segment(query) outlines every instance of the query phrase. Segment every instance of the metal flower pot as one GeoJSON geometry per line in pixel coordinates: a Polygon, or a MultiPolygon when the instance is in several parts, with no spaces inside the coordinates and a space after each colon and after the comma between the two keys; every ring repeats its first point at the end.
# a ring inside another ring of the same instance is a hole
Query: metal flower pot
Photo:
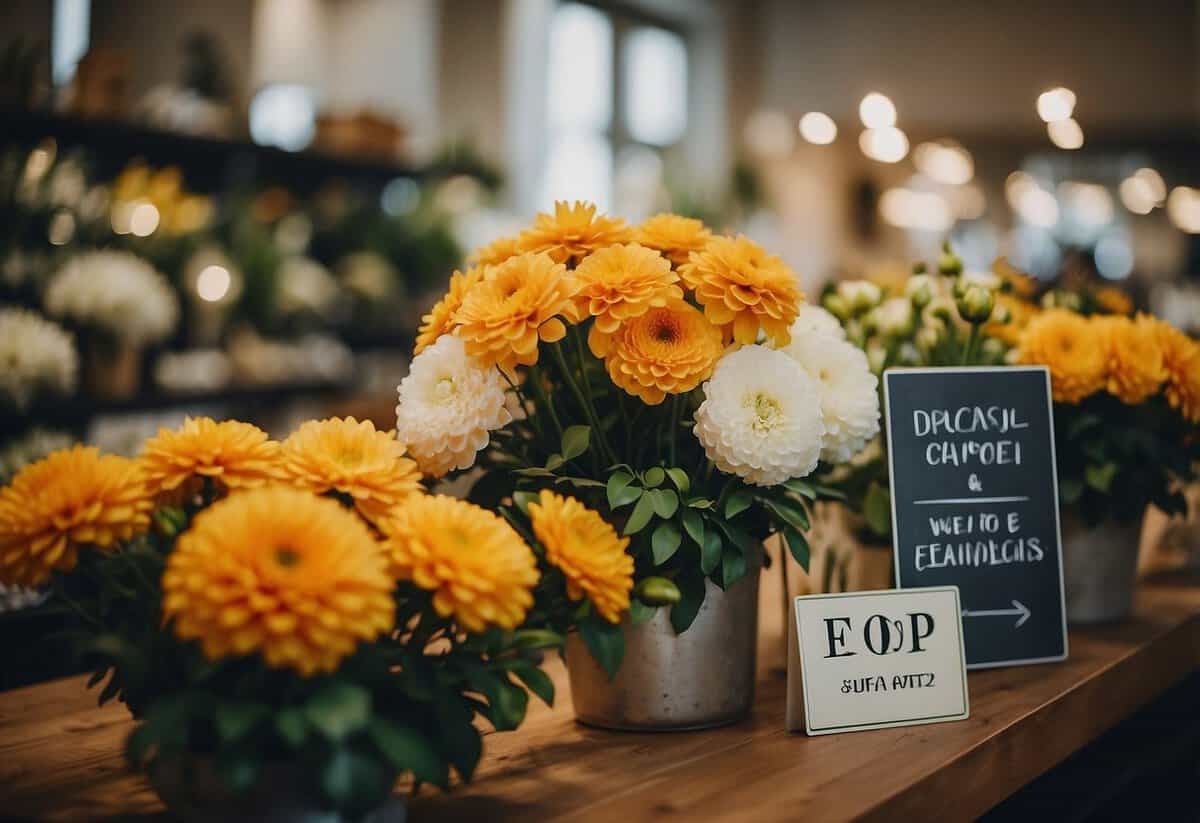
{"type": "Polygon", "coordinates": [[[577,718],[583,723],[607,729],[638,731],[670,731],[707,728],[735,722],[747,716],[753,700],[756,668],[759,575],[761,570],[761,552],[755,551],[749,559],[747,575],[725,591],[706,580],[706,597],[691,627],[678,636],[669,622],[669,609],[659,608],[648,622],[634,626],[627,618],[623,626],[626,648],[622,664],[614,679],[610,681],[575,632],[567,637],[566,656],[573,703],[577,718]]]}
{"type": "Polygon", "coordinates": [[[1062,533],[1066,611],[1069,622],[1075,624],[1092,624],[1118,621],[1127,618],[1132,610],[1142,520],[1129,523],[1109,522],[1090,528],[1073,512],[1063,511],[1062,516],[1062,533]]]}

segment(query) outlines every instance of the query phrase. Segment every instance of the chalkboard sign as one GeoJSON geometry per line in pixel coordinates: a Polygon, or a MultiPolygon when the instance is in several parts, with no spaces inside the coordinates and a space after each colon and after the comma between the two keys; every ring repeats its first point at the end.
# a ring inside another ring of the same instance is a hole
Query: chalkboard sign
{"type": "Polygon", "coordinates": [[[950,369],[894,369],[884,375],[897,586],[904,588],[957,585],[961,594],[967,668],[1063,660],[1067,654],[1053,423],[1048,370],[1043,367],[967,367],[950,369]]]}

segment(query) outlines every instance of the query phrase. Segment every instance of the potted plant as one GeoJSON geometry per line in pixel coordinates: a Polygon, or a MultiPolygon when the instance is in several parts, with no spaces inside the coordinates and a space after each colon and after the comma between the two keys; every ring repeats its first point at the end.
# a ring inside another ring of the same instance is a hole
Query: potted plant
{"type": "Polygon", "coordinates": [[[447,788],[453,772],[469,780],[481,753],[480,718],[499,730],[515,728],[525,713],[528,688],[551,701],[554,687],[537,665],[541,648],[562,642],[558,635],[527,623],[539,577],[537,560],[520,535],[501,518],[468,502],[424,494],[416,468],[392,435],[351,419],[310,422],[281,445],[250,424],[197,419],[152,438],[136,461],[81,446],[59,451],[21,470],[0,493],[0,583],[49,587],[52,606],[74,615],[76,642],[94,670],[90,685],[106,681],[99,700],[121,699],[139,722],[126,743],[130,764],[143,769],[171,812],[190,820],[362,819],[398,803],[390,797],[398,776],[447,788]]]}
{"type": "Polygon", "coordinates": [[[542,578],[537,606],[558,630],[568,632],[566,656],[577,717],[610,728],[680,729],[732,722],[749,711],[754,685],[758,579],[765,537],[781,532],[795,558],[808,565],[809,504],[830,490],[806,480],[822,459],[841,463],[862,448],[879,430],[876,382],[860,349],[810,333],[801,316],[802,300],[794,273],[745,237],[716,237],[699,221],[664,213],[636,227],[597,213],[594,205],[559,203],[527,230],[475,252],[474,267],[454,275],[448,292],[422,322],[410,375],[399,385],[398,435],[425,474],[436,477],[476,468],[472,499],[527,527],[548,556],[564,552],[570,559],[542,578]],[[599,513],[585,524],[564,513],[573,506],[562,496],[599,513]],[[553,531],[545,524],[551,510],[569,524],[553,531]]]}

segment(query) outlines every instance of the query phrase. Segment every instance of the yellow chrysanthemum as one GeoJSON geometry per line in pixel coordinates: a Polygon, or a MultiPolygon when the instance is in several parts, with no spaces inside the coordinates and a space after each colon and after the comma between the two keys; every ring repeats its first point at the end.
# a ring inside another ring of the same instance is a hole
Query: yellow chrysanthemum
{"type": "Polygon", "coordinates": [[[479,632],[490,626],[513,629],[520,625],[533,602],[532,591],[539,577],[533,552],[501,517],[465,501],[440,495],[413,497],[384,524],[385,547],[391,557],[393,574],[433,593],[433,605],[440,616],[453,618],[467,631],[479,632]]]}
{"type": "Polygon", "coordinates": [[[1041,311],[1035,304],[1007,293],[995,292],[994,297],[996,309],[993,314],[994,319],[999,311],[1007,312],[1008,317],[1007,322],[992,321],[984,326],[984,332],[1012,346],[1017,345],[1021,334],[1031,319],[1041,311]]]}
{"type": "Polygon", "coordinates": [[[1149,317],[1140,316],[1135,320],[1116,315],[1094,317],[1092,322],[1097,325],[1102,335],[1107,368],[1107,391],[1127,404],[1139,404],[1157,392],[1166,377],[1163,354],[1155,323],[1149,317]]]}
{"type": "Polygon", "coordinates": [[[1171,407],[1177,410],[1184,419],[1192,423],[1200,423],[1200,344],[1165,321],[1154,321],[1163,355],[1163,361],[1166,378],[1164,393],[1171,407]]]}
{"type": "Polygon", "coordinates": [[[232,420],[219,422],[207,417],[193,418],[188,417],[179,430],[160,429],[157,435],[146,441],[140,459],[146,474],[147,487],[157,496],[168,496],[192,491],[193,481],[210,477],[220,489],[253,488],[283,477],[279,443],[270,440],[266,433],[252,424],[232,420]]]}
{"type": "Polygon", "coordinates": [[[646,247],[659,251],[675,265],[679,266],[688,262],[691,252],[703,250],[712,234],[700,220],[667,213],[661,213],[648,219],[636,228],[634,236],[636,242],[646,247]]]}
{"type": "Polygon", "coordinates": [[[689,262],[679,269],[685,284],[694,291],[696,299],[703,307],[706,316],[712,323],[731,330],[734,341],[745,344],[755,344],[760,327],[778,347],[790,342],[790,327],[798,313],[798,305],[803,298],[795,275],[779,257],[771,255],[744,236],[733,238],[716,236],[710,239],[704,250],[692,254],[689,262]]]}
{"type": "Polygon", "coordinates": [[[358,511],[371,522],[375,522],[410,496],[420,491],[420,473],[415,462],[405,456],[405,446],[391,433],[377,430],[372,422],[347,417],[305,422],[282,444],[283,464],[289,479],[293,484],[318,494],[334,491],[351,497],[358,511]]]}
{"type": "Polygon", "coordinates": [[[623,324],[613,336],[605,360],[608,373],[616,385],[651,405],[661,404],[667,394],[680,394],[690,391],[708,377],[724,351],[721,331],[708,322],[700,311],[683,301],[678,301],[667,307],[653,309],[623,324]]]}
{"type": "Polygon", "coordinates": [[[1134,309],[1133,301],[1124,291],[1111,287],[1101,287],[1094,292],[1093,297],[1098,307],[1103,311],[1111,314],[1128,315],[1132,313],[1134,309]]]}
{"type": "Polygon", "coordinates": [[[569,264],[577,263],[589,254],[599,249],[614,244],[631,242],[634,233],[623,220],[596,214],[597,208],[594,204],[578,201],[573,204],[563,201],[556,201],[553,215],[541,212],[536,216],[534,226],[521,233],[518,238],[518,247],[521,252],[547,252],[555,262],[569,264]]]}
{"type": "Polygon", "coordinates": [[[1053,400],[1075,404],[1105,387],[1107,373],[1104,348],[1096,328],[1084,317],[1063,309],[1051,309],[1032,319],[1020,337],[1017,359],[1019,363],[1046,365],[1051,371],[1053,400]]]}
{"type": "Polygon", "coordinates": [[[511,259],[499,266],[488,269],[484,279],[467,294],[456,316],[458,336],[463,340],[467,353],[485,366],[497,365],[511,373],[517,365],[531,365],[537,362],[539,341],[556,342],[566,334],[565,324],[558,316],[570,312],[575,286],[565,267],[555,262],[545,253],[525,253],[511,259]]]}
{"type": "Polygon", "coordinates": [[[609,340],[623,322],[642,314],[651,308],[663,306],[683,298],[682,288],[678,284],[679,279],[666,259],[658,252],[636,244],[618,244],[597,251],[589,256],[576,268],[574,275],[578,289],[574,302],[575,319],[580,320],[592,315],[595,321],[589,333],[589,346],[596,357],[603,357],[607,350],[609,340]]]}
{"type": "Polygon", "coordinates": [[[293,669],[304,676],[333,671],[363,641],[369,641],[394,628],[393,580],[387,572],[387,558],[363,521],[336,502],[299,490],[278,486],[235,493],[200,512],[178,540],[162,578],[164,614],[180,638],[199,641],[206,656],[212,660],[259,653],[269,667],[293,669]]]}
{"type": "Polygon", "coordinates": [[[96,448],[79,446],[54,453],[22,469],[7,487],[0,489],[0,584],[35,587],[47,582],[54,570],[67,571],[75,567],[80,547],[110,548],[118,541],[129,539],[149,528],[152,506],[138,464],[125,458],[103,455],[96,448]]]}
{"type": "Polygon", "coordinates": [[[475,266],[490,266],[497,265],[520,253],[517,236],[505,236],[497,239],[486,245],[475,250],[468,260],[475,266]]]}
{"type": "Polygon", "coordinates": [[[481,266],[468,269],[464,272],[456,271],[451,276],[448,292],[433,307],[430,312],[424,315],[415,341],[414,354],[419,354],[444,334],[448,333],[454,328],[455,316],[467,293],[482,281],[485,269],[481,266]]]}
{"type": "Polygon", "coordinates": [[[568,597],[576,602],[586,595],[598,613],[609,622],[617,623],[629,608],[633,582],[634,560],[626,551],[630,538],[619,538],[613,527],[596,512],[585,507],[579,501],[542,490],[538,502],[529,504],[529,512],[534,533],[545,549],[548,562],[562,571],[566,579],[568,597]]]}

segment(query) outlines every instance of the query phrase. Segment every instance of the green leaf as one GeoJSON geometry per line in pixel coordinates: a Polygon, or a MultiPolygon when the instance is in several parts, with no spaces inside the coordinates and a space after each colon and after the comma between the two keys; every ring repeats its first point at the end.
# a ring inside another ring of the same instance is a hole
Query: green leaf
{"type": "Polygon", "coordinates": [[[690,479],[685,471],[680,468],[676,467],[665,470],[668,476],[681,494],[686,494],[690,489],[690,479]]]}
{"type": "Polygon", "coordinates": [[[291,747],[296,748],[303,744],[308,735],[308,724],[302,711],[296,708],[286,708],[277,713],[274,721],[275,729],[279,737],[291,747]]]}
{"type": "Polygon", "coordinates": [[[624,636],[620,627],[593,615],[579,622],[578,629],[582,638],[593,657],[612,681],[621,664],[625,652],[624,636]]]}
{"type": "Polygon", "coordinates": [[[660,518],[672,518],[678,509],[678,497],[676,493],[669,489],[655,489],[646,494],[651,498],[654,511],[660,518]]]}
{"type": "Polygon", "coordinates": [[[811,549],[805,536],[801,532],[787,527],[784,531],[784,538],[790,553],[804,571],[808,572],[811,559],[811,549]]]}
{"type": "Polygon", "coordinates": [[[561,440],[561,449],[562,455],[566,460],[570,460],[586,452],[589,447],[590,439],[590,427],[586,425],[574,425],[567,428],[563,433],[561,440]]]}
{"type": "Polygon", "coordinates": [[[353,807],[357,804],[378,802],[375,798],[388,787],[383,786],[387,779],[381,764],[374,759],[338,747],[325,763],[321,776],[321,787],[330,801],[339,808],[353,807]]]}
{"type": "Polygon", "coordinates": [[[654,607],[666,605],[672,605],[678,602],[681,596],[678,586],[670,579],[659,576],[650,576],[639,581],[633,590],[633,599],[646,605],[654,607]]]}
{"type": "Polygon", "coordinates": [[[513,492],[513,500],[515,504],[522,513],[528,514],[528,504],[538,501],[538,493],[522,490],[513,492]]]}
{"type": "Polygon", "coordinates": [[[555,476],[553,472],[545,468],[539,467],[528,467],[515,470],[514,474],[524,477],[533,477],[542,478],[555,476]]]}
{"type": "Polygon", "coordinates": [[[629,613],[631,622],[635,625],[641,625],[649,621],[657,611],[658,607],[647,604],[636,598],[632,598],[630,602],[629,613]]]}
{"type": "Polygon", "coordinates": [[[649,469],[644,473],[643,478],[644,484],[646,488],[655,488],[662,484],[666,476],[666,474],[663,468],[656,466],[649,469]]]}
{"type": "Polygon", "coordinates": [[[813,484],[814,489],[820,497],[833,500],[846,501],[847,497],[846,493],[839,489],[820,484],[813,484]]]}
{"type": "Polygon", "coordinates": [[[528,694],[524,689],[511,682],[505,675],[499,675],[483,686],[490,708],[490,719],[497,731],[510,731],[518,727],[524,719],[528,701],[528,694]]]}
{"type": "Polygon", "coordinates": [[[555,695],[555,688],[552,680],[541,668],[532,663],[523,662],[518,665],[514,665],[511,670],[525,685],[528,689],[536,695],[548,706],[553,706],[555,695]]]}
{"type": "Polygon", "coordinates": [[[688,508],[701,509],[710,509],[714,506],[714,502],[710,499],[706,498],[695,498],[687,502],[688,508]]]}
{"type": "Polygon", "coordinates": [[[704,545],[705,530],[703,517],[694,509],[687,508],[683,510],[681,517],[684,529],[691,539],[702,549],[704,545]]]}
{"type": "Polygon", "coordinates": [[[345,682],[334,682],[324,687],[309,698],[304,707],[305,716],[311,725],[332,741],[339,741],[364,727],[370,718],[371,710],[371,695],[365,688],[345,682]]]}
{"type": "Polygon", "coordinates": [[[1085,466],[1085,481],[1088,486],[1102,493],[1108,493],[1118,470],[1117,463],[1109,462],[1102,465],[1089,464],[1085,466]]]}
{"type": "Polygon", "coordinates": [[[415,729],[397,725],[386,717],[374,717],[367,731],[380,751],[397,770],[411,772],[416,780],[445,787],[448,783],[448,768],[425,736],[415,729]]]}
{"type": "Polygon", "coordinates": [[[676,634],[681,634],[690,627],[703,603],[706,591],[705,586],[705,579],[702,575],[691,574],[681,576],[677,581],[681,594],[681,600],[671,608],[671,622],[676,634]]]}
{"type": "Polygon", "coordinates": [[[704,575],[709,575],[715,570],[720,562],[722,554],[722,540],[718,530],[709,528],[704,535],[704,541],[701,553],[701,569],[704,575]]]}
{"type": "Polygon", "coordinates": [[[808,515],[801,505],[795,504],[790,501],[779,499],[765,499],[763,502],[772,513],[785,524],[798,531],[806,531],[810,526],[808,515]]]}
{"type": "Polygon", "coordinates": [[[270,714],[270,708],[264,704],[240,702],[222,702],[217,704],[214,714],[214,724],[219,737],[225,743],[232,743],[246,736],[250,731],[270,714]]]}
{"type": "Polygon", "coordinates": [[[1066,429],[1066,436],[1070,439],[1074,439],[1084,432],[1103,423],[1103,419],[1098,415],[1089,413],[1080,415],[1070,422],[1066,429]]]}
{"type": "Polygon", "coordinates": [[[622,534],[627,536],[635,534],[643,529],[649,522],[654,512],[653,500],[649,493],[641,496],[630,515],[622,534]]]}
{"type": "Polygon", "coordinates": [[[459,700],[456,696],[443,695],[435,705],[436,719],[441,749],[465,781],[469,781],[480,758],[482,751],[482,745],[479,732],[473,724],[473,714],[459,700]]]}
{"type": "Polygon", "coordinates": [[[722,588],[726,589],[745,576],[747,568],[746,557],[742,552],[730,546],[726,546],[722,558],[722,577],[723,583],[722,588]]]}
{"type": "Polygon", "coordinates": [[[553,470],[561,467],[566,461],[562,455],[556,453],[549,456],[545,464],[545,469],[552,472],[553,470]]]}
{"type": "Polygon", "coordinates": [[[725,502],[724,513],[726,518],[731,520],[751,506],[754,498],[752,492],[748,489],[744,487],[740,487],[731,493],[725,502]]]}
{"type": "Polygon", "coordinates": [[[1068,504],[1075,504],[1082,496],[1085,488],[1084,481],[1078,477],[1062,477],[1059,482],[1059,487],[1060,497],[1063,503],[1068,504]]]}
{"type": "Polygon", "coordinates": [[[655,565],[661,565],[668,561],[676,552],[680,546],[682,537],[679,528],[673,520],[665,520],[654,530],[651,541],[652,555],[655,565]]]}
{"type": "Polygon", "coordinates": [[[800,479],[791,479],[783,483],[784,487],[802,496],[815,501],[818,495],[816,490],[812,484],[800,479]]]}
{"type": "Polygon", "coordinates": [[[250,789],[257,780],[261,767],[261,762],[258,757],[248,752],[237,750],[219,752],[216,761],[216,768],[222,780],[228,788],[237,793],[244,792],[250,789]]]}
{"type": "Polygon", "coordinates": [[[610,476],[606,486],[606,492],[609,505],[613,510],[637,501],[642,494],[641,487],[631,485],[633,478],[629,473],[622,471],[617,471],[610,476]]]}
{"type": "Polygon", "coordinates": [[[891,508],[889,491],[876,482],[872,482],[869,486],[863,500],[863,515],[869,527],[876,535],[883,536],[891,535],[891,508]]]}

